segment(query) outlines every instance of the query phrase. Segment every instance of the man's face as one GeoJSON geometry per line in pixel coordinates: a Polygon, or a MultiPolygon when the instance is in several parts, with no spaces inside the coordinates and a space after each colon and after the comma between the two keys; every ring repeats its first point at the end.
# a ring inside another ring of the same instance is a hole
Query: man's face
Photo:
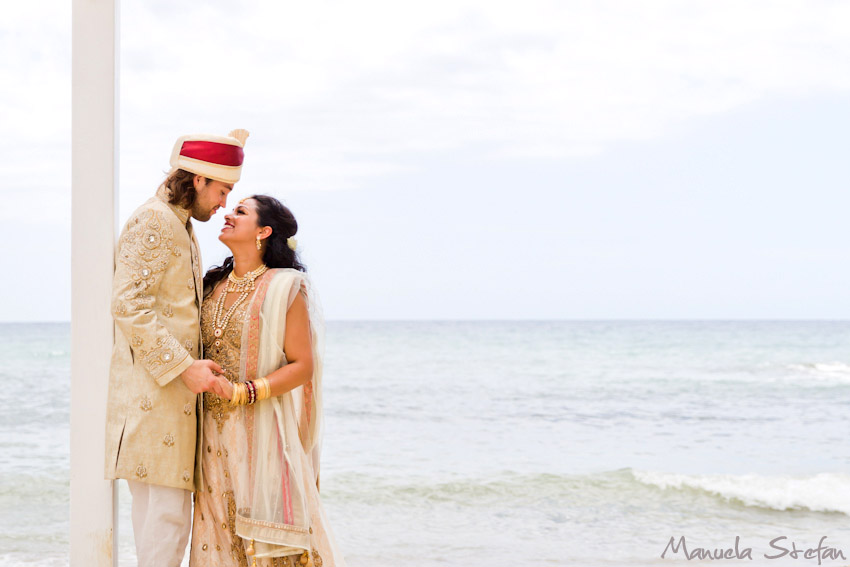
{"type": "Polygon", "coordinates": [[[209,220],[217,211],[221,207],[225,207],[228,194],[232,191],[233,185],[214,180],[206,181],[204,177],[199,175],[195,177],[196,198],[192,207],[192,217],[198,221],[205,222],[209,220]]]}

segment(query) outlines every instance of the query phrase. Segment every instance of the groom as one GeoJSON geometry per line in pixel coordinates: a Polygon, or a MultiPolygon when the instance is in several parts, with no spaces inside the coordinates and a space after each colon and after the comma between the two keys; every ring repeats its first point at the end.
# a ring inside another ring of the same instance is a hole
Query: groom
{"type": "Polygon", "coordinates": [[[200,359],[201,352],[199,307],[202,300],[202,264],[190,217],[203,223],[226,204],[227,197],[240,177],[247,130],[235,130],[227,136],[200,135],[180,137],[171,152],[171,172],[155,195],[133,213],[121,233],[116,250],[112,305],[115,328],[110,374],[106,431],[106,479],[126,478],[132,495],[132,519],[139,567],[177,567],[181,564],[191,529],[191,498],[194,480],[197,429],[198,393],[209,391],[224,395],[225,379],[217,374],[222,370],[215,362],[200,359]]]}

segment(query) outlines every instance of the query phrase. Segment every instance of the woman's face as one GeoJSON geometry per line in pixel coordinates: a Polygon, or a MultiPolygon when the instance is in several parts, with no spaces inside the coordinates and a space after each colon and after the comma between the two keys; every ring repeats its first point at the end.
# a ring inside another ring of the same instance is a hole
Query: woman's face
{"type": "Polygon", "coordinates": [[[232,249],[234,245],[248,243],[255,244],[258,235],[262,232],[258,224],[257,204],[255,200],[249,198],[242,201],[235,207],[231,213],[224,215],[225,222],[218,239],[232,249]]]}

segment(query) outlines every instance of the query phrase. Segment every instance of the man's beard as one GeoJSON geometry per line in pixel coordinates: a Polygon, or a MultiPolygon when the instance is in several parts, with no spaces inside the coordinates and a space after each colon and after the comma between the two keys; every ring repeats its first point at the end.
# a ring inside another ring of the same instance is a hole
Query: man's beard
{"type": "Polygon", "coordinates": [[[193,218],[201,222],[205,222],[209,220],[212,216],[212,209],[208,209],[201,207],[196,201],[192,206],[191,214],[193,218]]]}

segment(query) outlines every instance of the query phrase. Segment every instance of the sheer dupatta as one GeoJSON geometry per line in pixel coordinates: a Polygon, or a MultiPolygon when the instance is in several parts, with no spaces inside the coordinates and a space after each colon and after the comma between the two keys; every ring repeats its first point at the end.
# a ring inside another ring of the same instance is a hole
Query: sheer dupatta
{"type": "Polygon", "coordinates": [[[323,326],[321,315],[305,274],[294,269],[278,269],[261,281],[257,288],[243,332],[240,377],[246,381],[265,376],[287,364],[283,348],[286,326],[286,313],[299,292],[307,299],[310,318],[314,373],[308,383],[282,395],[245,407],[246,458],[241,461],[235,489],[237,501],[236,534],[247,540],[255,540],[256,557],[278,557],[306,553],[324,566],[343,565],[342,557],[336,551],[330,531],[325,520],[318,494],[319,455],[321,427],[321,393],[323,326]]]}

